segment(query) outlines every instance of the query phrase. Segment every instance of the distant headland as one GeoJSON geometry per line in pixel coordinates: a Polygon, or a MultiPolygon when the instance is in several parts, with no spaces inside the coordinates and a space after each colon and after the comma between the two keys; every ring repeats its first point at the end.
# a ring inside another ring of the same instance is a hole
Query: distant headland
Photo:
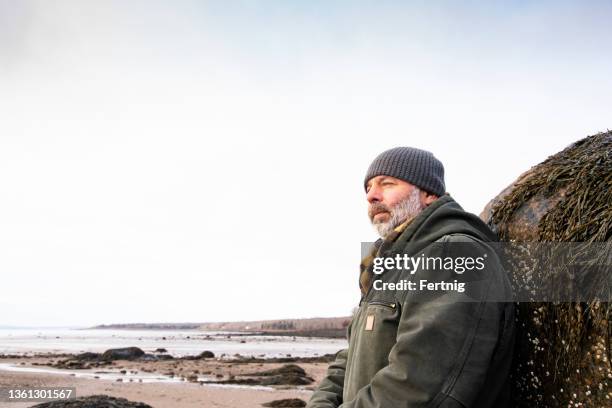
{"type": "Polygon", "coordinates": [[[228,322],[180,323],[140,323],[106,324],[94,326],[88,329],[112,329],[135,330],[188,330],[211,331],[223,331],[264,335],[277,335],[319,337],[333,337],[338,338],[345,337],[347,328],[350,322],[350,317],[315,318],[271,320],[228,322]]]}

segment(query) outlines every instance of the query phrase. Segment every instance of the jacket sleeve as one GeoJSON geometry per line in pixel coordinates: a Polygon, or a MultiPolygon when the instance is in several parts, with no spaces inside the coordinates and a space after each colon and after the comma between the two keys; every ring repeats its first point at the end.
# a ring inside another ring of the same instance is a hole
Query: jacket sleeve
{"type": "MultiPolygon", "coordinates": [[[[487,301],[496,284],[489,274],[500,272],[488,270],[486,279],[476,277],[476,282],[471,282],[475,291],[466,300],[466,294],[455,291],[443,292],[437,296],[429,292],[421,292],[423,299],[411,292],[404,299],[395,344],[388,355],[388,365],[377,372],[369,384],[360,389],[354,399],[343,403],[341,408],[395,408],[437,407],[452,408],[473,407],[478,392],[482,389],[498,339],[502,309],[498,303],[487,301]]],[[[427,272],[417,271],[417,280],[427,278],[427,272]]],[[[453,279],[453,273],[444,279],[453,279]]]]}
{"type": "Polygon", "coordinates": [[[348,349],[344,349],[337,353],[335,361],[328,368],[326,377],[323,379],[306,406],[308,408],[337,408],[342,402],[343,391],[345,372],[347,359],[348,349]]]}

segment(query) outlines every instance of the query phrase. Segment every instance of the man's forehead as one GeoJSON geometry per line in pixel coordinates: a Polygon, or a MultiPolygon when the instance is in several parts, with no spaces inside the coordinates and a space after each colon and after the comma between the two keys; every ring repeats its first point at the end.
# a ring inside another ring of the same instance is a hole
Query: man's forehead
{"type": "Polygon", "coordinates": [[[367,182],[366,186],[370,186],[372,183],[377,182],[381,182],[387,179],[395,181],[403,181],[401,180],[391,176],[383,175],[379,175],[374,177],[373,177],[367,182]]]}

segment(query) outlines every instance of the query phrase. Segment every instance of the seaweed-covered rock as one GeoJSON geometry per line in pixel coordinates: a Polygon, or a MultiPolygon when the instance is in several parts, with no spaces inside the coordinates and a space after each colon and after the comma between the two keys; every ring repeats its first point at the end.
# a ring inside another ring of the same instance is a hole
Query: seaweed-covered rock
{"type": "Polygon", "coordinates": [[[290,399],[286,399],[276,400],[261,404],[262,406],[267,407],[284,408],[297,407],[306,407],[306,402],[301,399],[295,398],[290,399]]]}
{"type": "Polygon", "coordinates": [[[109,349],[102,354],[102,360],[108,361],[119,360],[134,360],[143,357],[145,354],[143,350],[137,347],[128,347],[124,348],[109,349]]]}
{"type": "Polygon", "coordinates": [[[291,385],[296,386],[313,384],[314,379],[308,376],[304,369],[294,364],[287,364],[283,366],[275,369],[255,372],[239,374],[237,375],[248,378],[236,378],[233,376],[227,380],[209,381],[204,381],[204,383],[225,384],[250,385],[275,386],[284,386],[291,385]]]}
{"type": "Polygon", "coordinates": [[[207,350],[202,352],[197,356],[197,358],[202,359],[210,358],[214,358],[215,356],[213,352],[207,350]]]}
{"type": "Polygon", "coordinates": [[[31,408],[153,408],[149,405],[141,402],[133,402],[123,398],[118,398],[105,395],[94,395],[92,396],[82,397],[73,399],[48,402],[32,406],[31,408]]]}
{"type": "Polygon", "coordinates": [[[74,359],[84,361],[96,361],[100,359],[101,358],[101,354],[99,353],[89,352],[85,352],[79,354],[74,357],[74,359]]]}
{"type": "MultiPolygon", "coordinates": [[[[518,303],[517,326],[518,330],[513,372],[514,406],[518,408],[557,407],[597,407],[610,406],[612,374],[610,362],[610,339],[612,335],[611,306],[606,299],[571,301],[518,303]]],[[[595,243],[609,242],[612,234],[612,132],[605,132],[582,139],[525,172],[486,206],[480,216],[500,236],[501,241],[524,242],[572,242],[595,243]]],[[[511,269],[511,279],[516,291],[524,281],[523,273],[534,273],[528,263],[511,269]]],[[[548,269],[548,280],[581,279],[585,276],[555,276],[555,270],[548,269]]],[[[603,264],[609,263],[609,251],[601,254],[603,264]]],[[[609,285],[609,273],[607,281],[601,283],[609,285]]]]}
{"type": "Polygon", "coordinates": [[[305,370],[301,367],[295,364],[286,364],[278,368],[263,371],[252,373],[244,373],[238,375],[247,376],[266,376],[287,375],[306,376],[305,370]]]}

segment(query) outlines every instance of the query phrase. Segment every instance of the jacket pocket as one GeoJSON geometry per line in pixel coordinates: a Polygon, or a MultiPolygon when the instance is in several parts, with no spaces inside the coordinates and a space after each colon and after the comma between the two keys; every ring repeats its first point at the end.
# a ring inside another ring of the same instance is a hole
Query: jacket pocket
{"type": "Polygon", "coordinates": [[[344,388],[344,400],[348,401],[354,399],[361,388],[368,385],[377,372],[388,365],[388,358],[391,348],[395,345],[400,316],[400,304],[395,302],[377,299],[364,302],[352,326],[348,360],[344,388]]]}
{"type": "Polygon", "coordinates": [[[368,302],[362,322],[362,331],[374,335],[376,341],[379,347],[382,346],[386,349],[395,343],[397,329],[399,322],[401,313],[399,303],[390,301],[378,300],[373,300],[368,302]]]}
{"type": "Polygon", "coordinates": [[[370,306],[379,306],[384,307],[389,309],[394,310],[398,307],[398,304],[394,302],[378,301],[372,301],[367,304],[370,306]]]}

